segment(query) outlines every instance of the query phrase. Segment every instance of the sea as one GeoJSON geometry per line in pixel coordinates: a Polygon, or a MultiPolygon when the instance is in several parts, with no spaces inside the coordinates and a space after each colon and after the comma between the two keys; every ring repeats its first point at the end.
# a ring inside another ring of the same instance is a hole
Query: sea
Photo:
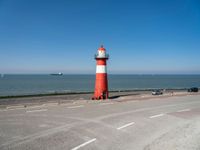
{"type": "MultiPolygon", "coordinates": [[[[43,94],[62,93],[85,92],[92,92],[94,89],[95,79],[95,75],[64,75],[60,76],[46,75],[10,75],[6,74],[0,76],[0,96],[30,95],[37,94],[43,94]]],[[[109,90],[112,91],[135,90],[140,90],[161,89],[184,89],[192,87],[200,87],[200,75],[108,75],[109,90]]]]}

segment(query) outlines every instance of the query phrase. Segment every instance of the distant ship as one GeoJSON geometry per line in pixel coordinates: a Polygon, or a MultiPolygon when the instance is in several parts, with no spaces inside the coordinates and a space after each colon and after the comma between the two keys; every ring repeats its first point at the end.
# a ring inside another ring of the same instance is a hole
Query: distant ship
{"type": "Polygon", "coordinates": [[[53,73],[49,75],[59,76],[62,76],[64,74],[60,72],[58,73],[53,73]]]}

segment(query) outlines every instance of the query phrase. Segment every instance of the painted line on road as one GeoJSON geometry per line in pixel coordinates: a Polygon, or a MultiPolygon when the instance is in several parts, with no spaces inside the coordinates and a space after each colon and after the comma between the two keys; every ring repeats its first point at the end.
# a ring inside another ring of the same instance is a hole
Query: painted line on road
{"type": "Polygon", "coordinates": [[[47,103],[46,106],[58,106],[58,103],[47,103]]]}
{"type": "Polygon", "coordinates": [[[134,122],[130,122],[132,123],[129,123],[117,128],[119,130],[123,129],[124,128],[128,127],[136,123],[134,122]]]}
{"type": "Polygon", "coordinates": [[[27,109],[31,109],[44,107],[46,105],[40,105],[38,106],[31,106],[27,107],[27,109]]]}
{"type": "Polygon", "coordinates": [[[38,110],[34,110],[26,111],[27,113],[40,112],[47,111],[47,109],[40,109],[38,110]]]}
{"type": "Polygon", "coordinates": [[[161,113],[163,114],[154,115],[149,117],[150,119],[160,117],[164,116],[166,114],[161,113]]]}
{"type": "Polygon", "coordinates": [[[180,106],[185,106],[187,104],[200,104],[200,101],[196,101],[198,102],[183,102],[180,104],[171,104],[158,106],[150,107],[145,107],[138,109],[128,111],[122,112],[118,112],[110,114],[109,114],[105,116],[98,117],[98,119],[103,119],[111,117],[120,116],[134,113],[139,112],[143,112],[149,110],[162,109],[160,108],[164,109],[162,108],[168,108],[180,106]]]}
{"type": "Polygon", "coordinates": [[[111,105],[115,103],[113,103],[101,103],[98,105],[111,105]]]}
{"type": "Polygon", "coordinates": [[[68,107],[66,108],[72,109],[77,108],[84,107],[84,105],[80,105],[78,106],[74,106],[68,107]]]}
{"type": "Polygon", "coordinates": [[[72,149],[70,150],[76,150],[80,149],[80,148],[85,146],[97,140],[96,139],[95,137],[94,139],[92,139],[76,147],[75,147],[72,149]]]}
{"type": "Polygon", "coordinates": [[[24,108],[24,106],[20,106],[22,105],[18,106],[11,106],[5,107],[8,109],[13,109],[24,108]]]}
{"type": "Polygon", "coordinates": [[[14,108],[16,109],[6,109],[9,110],[22,110],[23,109],[23,110],[27,108],[14,108]]]}
{"type": "Polygon", "coordinates": [[[69,106],[71,104],[69,103],[60,103],[60,106],[69,106]]]}
{"type": "Polygon", "coordinates": [[[25,107],[23,106],[9,106],[5,108],[8,110],[18,110],[25,109],[25,107]]]}
{"type": "Polygon", "coordinates": [[[1,109],[3,110],[0,110],[1,111],[8,111],[5,109],[1,109]]]}
{"type": "Polygon", "coordinates": [[[190,111],[190,109],[184,109],[176,111],[177,112],[183,112],[190,111]]]}

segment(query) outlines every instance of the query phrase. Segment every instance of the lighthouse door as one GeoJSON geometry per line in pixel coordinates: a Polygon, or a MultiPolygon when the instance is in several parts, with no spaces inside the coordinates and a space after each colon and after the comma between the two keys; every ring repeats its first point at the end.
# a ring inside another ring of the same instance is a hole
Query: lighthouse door
{"type": "Polygon", "coordinates": [[[106,91],[103,91],[103,99],[106,99],[106,91]]]}

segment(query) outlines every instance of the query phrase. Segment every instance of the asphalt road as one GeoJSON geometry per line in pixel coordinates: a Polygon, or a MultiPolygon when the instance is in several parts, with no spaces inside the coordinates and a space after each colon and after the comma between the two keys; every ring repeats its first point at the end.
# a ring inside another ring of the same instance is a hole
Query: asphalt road
{"type": "Polygon", "coordinates": [[[18,150],[25,150],[29,149],[34,150],[89,150],[158,150],[162,149],[171,150],[200,150],[200,95],[188,95],[190,96],[159,98],[146,100],[122,101],[113,100],[101,101],[86,101],[75,103],[71,103],[59,105],[55,104],[50,104],[26,107],[20,106],[12,106],[5,109],[0,109],[0,149],[3,150],[9,149],[18,150]]]}

